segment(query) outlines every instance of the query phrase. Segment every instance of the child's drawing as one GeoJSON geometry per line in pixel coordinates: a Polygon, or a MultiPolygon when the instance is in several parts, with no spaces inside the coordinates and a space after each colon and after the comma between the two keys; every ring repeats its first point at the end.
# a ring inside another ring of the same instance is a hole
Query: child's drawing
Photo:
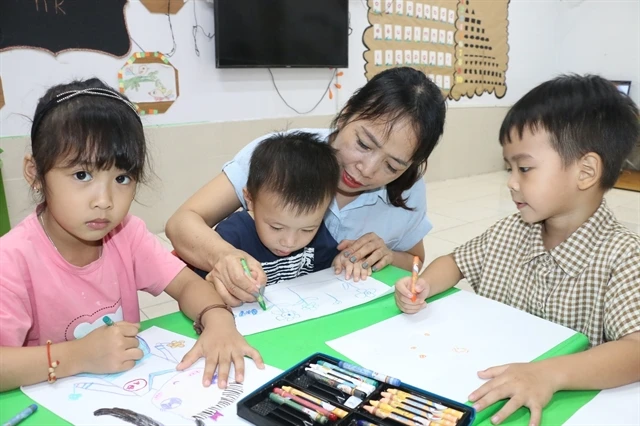
{"type": "Polygon", "coordinates": [[[172,102],[176,100],[177,94],[175,69],[171,65],[167,65],[160,63],[146,63],[138,64],[134,62],[125,66],[122,71],[122,79],[121,84],[124,89],[124,93],[131,101],[136,103],[151,102],[172,102]]]}
{"type": "MultiPolygon", "coordinates": [[[[54,385],[43,384],[27,387],[22,390],[32,398],[74,424],[96,424],[95,416],[109,416],[127,423],[150,425],[175,424],[194,425],[217,424],[232,425],[238,422],[235,410],[227,408],[236,403],[244,393],[245,386],[234,381],[233,370],[229,376],[229,383],[226,389],[219,389],[217,384],[218,376],[214,375],[211,386],[204,388],[202,384],[204,369],[204,360],[199,361],[187,370],[177,371],[176,366],[196,341],[160,329],[152,328],[141,333],[139,337],[144,356],[133,369],[123,373],[99,375],[86,374],[58,380],[54,385]]],[[[252,390],[276,375],[270,367],[267,377],[249,361],[245,365],[252,390]]]]}
{"type": "Polygon", "coordinates": [[[292,280],[270,285],[266,288],[264,296],[267,307],[266,312],[259,308],[257,303],[247,304],[233,309],[238,329],[242,334],[247,335],[326,315],[368,302],[389,292],[390,288],[386,285],[370,277],[366,281],[353,282],[335,274],[330,267],[326,270],[302,276],[292,280]],[[251,311],[251,316],[245,313],[251,311]]]}

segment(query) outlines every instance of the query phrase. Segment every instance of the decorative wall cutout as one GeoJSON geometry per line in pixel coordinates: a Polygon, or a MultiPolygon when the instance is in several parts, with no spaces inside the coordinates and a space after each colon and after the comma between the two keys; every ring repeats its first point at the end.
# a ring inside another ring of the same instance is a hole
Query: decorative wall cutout
{"type": "Polygon", "coordinates": [[[140,0],[143,5],[152,13],[161,13],[165,14],[168,12],[171,14],[175,14],[184,6],[185,2],[184,0],[140,0]]]}
{"type": "Polygon", "coordinates": [[[381,71],[398,66],[409,66],[422,71],[440,87],[444,95],[457,101],[463,96],[471,97],[485,93],[494,93],[499,99],[507,93],[505,75],[508,59],[507,29],[508,23],[507,16],[509,0],[484,1],[480,0],[368,0],[369,9],[368,18],[370,25],[363,34],[363,40],[368,49],[364,54],[365,62],[365,75],[368,80],[381,71]]]}
{"type": "Polygon", "coordinates": [[[179,88],[178,71],[169,61],[166,56],[158,52],[136,52],[118,73],[119,91],[128,97],[138,108],[141,115],[165,113],[175,101],[179,95],[179,88]]]}
{"type": "Polygon", "coordinates": [[[4,92],[3,90],[2,79],[0,76],[0,110],[5,104],[4,92]]]}

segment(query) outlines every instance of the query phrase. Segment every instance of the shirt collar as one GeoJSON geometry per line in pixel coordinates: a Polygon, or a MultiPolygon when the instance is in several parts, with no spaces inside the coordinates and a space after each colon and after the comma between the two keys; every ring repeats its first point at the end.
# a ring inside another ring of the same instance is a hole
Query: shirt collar
{"type": "MultiPolygon", "coordinates": [[[[387,191],[386,186],[377,189],[364,192],[351,202],[343,207],[342,211],[346,211],[356,209],[362,207],[376,204],[378,202],[378,198],[382,200],[385,203],[389,204],[387,191]]],[[[331,203],[330,208],[335,214],[341,210],[337,208],[337,203],[334,197],[331,203]]]]}
{"type": "MultiPolygon", "coordinates": [[[[562,243],[548,252],[565,273],[572,277],[578,276],[587,266],[600,244],[608,235],[607,230],[616,222],[613,213],[607,208],[604,198],[599,207],[589,219],[584,223],[562,243]]],[[[542,238],[542,227],[540,223],[532,224],[529,231],[528,246],[525,250],[523,263],[527,263],[535,258],[547,253],[542,238]]]]}

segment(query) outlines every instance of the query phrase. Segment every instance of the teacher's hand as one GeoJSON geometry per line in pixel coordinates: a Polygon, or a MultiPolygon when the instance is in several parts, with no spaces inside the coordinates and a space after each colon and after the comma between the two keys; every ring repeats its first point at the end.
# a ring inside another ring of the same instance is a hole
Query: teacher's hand
{"type": "Polygon", "coordinates": [[[370,232],[357,239],[356,241],[348,240],[343,240],[337,247],[343,257],[353,264],[360,264],[360,269],[366,269],[371,268],[372,273],[382,269],[393,262],[393,251],[387,247],[384,241],[379,236],[374,233],[370,232]]]}
{"type": "Polygon", "coordinates": [[[365,281],[367,277],[371,275],[371,268],[367,267],[363,268],[361,263],[353,263],[347,258],[342,255],[340,252],[334,259],[332,263],[332,266],[336,275],[340,274],[344,271],[345,278],[348,280],[353,278],[354,281],[357,282],[361,279],[365,281]]]}
{"type": "Polygon", "coordinates": [[[237,249],[231,249],[220,254],[211,272],[206,276],[206,280],[214,284],[216,290],[225,303],[231,306],[238,306],[245,302],[255,302],[256,298],[252,295],[259,291],[260,286],[266,285],[267,278],[259,262],[245,252],[237,249]],[[245,259],[251,271],[251,278],[246,274],[242,266],[241,259],[245,259]]]}

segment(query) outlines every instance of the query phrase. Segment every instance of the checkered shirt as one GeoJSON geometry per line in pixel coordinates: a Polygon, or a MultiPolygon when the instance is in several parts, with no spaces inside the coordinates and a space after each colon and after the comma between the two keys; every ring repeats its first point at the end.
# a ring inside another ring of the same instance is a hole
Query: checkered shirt
{"type": "Polygon", "coordinates": [[[479,295],[493,299],[585,334],[589,339],[591,346],[618,339],[628,334],[640,331],[640,236],[621,225],[603,201],[597,211],[566,240],[548,252],[543,245],[541,224],[526,224],[518,213],[502,219],[483,234],[454,250],[454,258],[463,275],[479,295]]]}

